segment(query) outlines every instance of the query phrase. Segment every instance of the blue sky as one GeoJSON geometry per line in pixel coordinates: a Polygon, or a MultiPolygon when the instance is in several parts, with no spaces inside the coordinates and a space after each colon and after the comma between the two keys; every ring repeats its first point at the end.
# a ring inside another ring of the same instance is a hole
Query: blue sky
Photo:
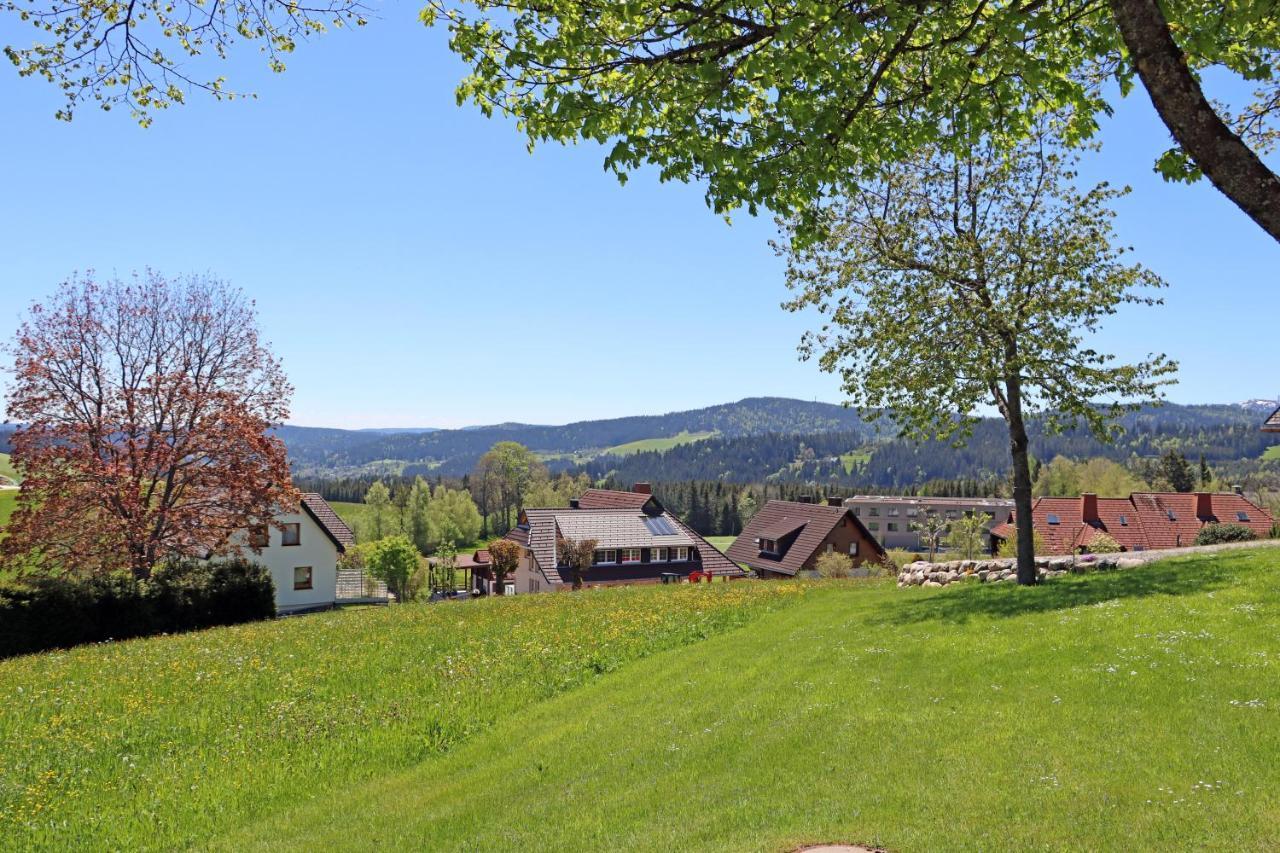
{"type": "MultiPolygon", "coordinates": [[[[284,75],[265,74],[255,53],[243,53],[220,71],[261,98],[221,105],[199,96],[142,130],[123,113],[84,109],[70,125],[51,118],[58,103],[53,87],[0,68],[0,162],[5,163],[0,229],[0,338],[8,339],[27,305],[77,269],[122,274],[147,266],[169,273],[211,272],[235,282],[258,300],[262,325],[296,385],[292,422],[328,426],[455,426],[511,420],[544,423],[678,410],[763,394],[840,401],[837,380],[796,359],[795,344],[815,318],[784,313],[781,265],[768,247],[773,222],[740,215],[728,226],[704,206],[700,187],[660,183],[639,173],[624,187],[601,169],[602,153],[596,146],[545,147],[530,155],[512,125],[455,105],[453,88],[463,70],[446,49],[443,32],[423,29],[412,4],[388,7],[363,31],[331,34],[299,48],[284,75]]],[[[1168,186],[1150,171],[1168,137],[1139,89],[1104,127],[1105,152],[1087,167],[1087,177],[1134,185],[1134,193],[1119,205],[1118,230],[1140,259],[1171,282],[1164,308],[1127,311],[1113,319],[1100,344],[1124,358],[1164,351],[1181,362],[1180,383],[1169,395],[1177,402],[1227,401],[1280,394],[1280,373],[1275,366],[1280,248],[1209,186],[1168,186]]]]}

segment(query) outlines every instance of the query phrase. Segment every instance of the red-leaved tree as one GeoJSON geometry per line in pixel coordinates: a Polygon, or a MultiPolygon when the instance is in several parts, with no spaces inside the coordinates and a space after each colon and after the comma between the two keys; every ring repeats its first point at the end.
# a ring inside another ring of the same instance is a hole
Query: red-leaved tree
{"type": "Polygon", "coordinates": [[[299,497],[291,484],[284,445],[268,431],[285,419],[292,390],[280,365],[258,334],[255,307],[241,291],[213,278],[197,276],[168,280],[150,271],[131,280],[98,282],[91,273],[64,283],[47,303],[32,306],[12,345],[13,381],[6,399],[9,418],[21,425],[11,439],[13,461],[24,474],[17,505],[0,548],[0,561],[11,567],[57,572],[105,572],[126,568],[145,578],[157,563],[173,556],[229,553],[236,550],[233,532],[269,522],[275,509],[295,507],[299,497]]]}

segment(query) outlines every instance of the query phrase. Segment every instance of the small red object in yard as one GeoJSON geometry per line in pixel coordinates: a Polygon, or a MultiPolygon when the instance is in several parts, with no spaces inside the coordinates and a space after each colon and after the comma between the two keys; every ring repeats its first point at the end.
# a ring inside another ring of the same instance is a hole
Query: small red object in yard
{"type": "Polygon", "coordinates": [[[700,570],[696,570],[691,572],[689,576],[689,583],[697,583],[701,582],[703,574],[700,570]]]}

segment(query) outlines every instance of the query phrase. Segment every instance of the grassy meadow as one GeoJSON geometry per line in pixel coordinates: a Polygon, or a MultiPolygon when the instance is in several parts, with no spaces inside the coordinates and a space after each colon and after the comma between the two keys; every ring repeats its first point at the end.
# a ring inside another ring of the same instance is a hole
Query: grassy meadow
{"type": "Polygon", "coordinates": [[[1057,578],[1035,589],[1006,584],[898,589],[889,581],[782,582],[618,589],[330,614],[0,661],[0,737],[6,745],[0,772],[0,838],[15,847],[292,849],[669,850],[779,851],[819,841],[854,841],[895,850],[1263,850],[1280,848],[1280,679],[1280,549],[1263,548],[1181,558],[1121,572],[1057,578]]]}
{"type": "Polygon", "coordinates": [[[1265,450],[1261,458],[1264,460],[1273,461],[1280,461],[1280,443],[1269,447],[1265,450]]]}
{"type": "Polygon", "coordinates": [[[615,455],[627,455],[647,451],[665,451],[681,445],[696,442],[718,435],[716,431],[694,432],[682,431],[676,435],[664,437],[637,440],[607,448],[603,453],[615,455]]]}
{"type": "Polygon", "coordinates": [[[12,464],[9,453],[0,453],[0,477],[8,480],[15,484],[21,479],[12,464]]]}
{"type": "Polygon", "coordinates": [[[8,522],[14,510],[18,493],[17,489],[0,489],[0,528],[3,528],[8,522]]]}

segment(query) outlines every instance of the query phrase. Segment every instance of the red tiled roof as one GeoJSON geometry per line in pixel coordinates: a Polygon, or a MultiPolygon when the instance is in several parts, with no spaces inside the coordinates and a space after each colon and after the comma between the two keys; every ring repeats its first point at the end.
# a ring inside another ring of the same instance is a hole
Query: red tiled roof
{"type": "Polygon", "coordinates": [[[1269,417],[1264,423],[1262,429],[1267,432],[1280,432],[1280,406],[1269,417]]]}
{"type": "Polygon", "coordinates": [[[601,489],[592,488],[585,491],[578,499],[580,508],[585,509],[613,509],[617,508],[642,509],[651,499],[657,504],[656,500],[651,494],[626,491],[601,489]]]}
{"type": "Polygon", "coordinates": [[[355,536],[345,522],[341,519],[319,493],[302,493],[301,498],[301,506],[313,519],[336,545],[340,553],[344,553],[346,548],[355,544],[355,536]]]}
{"type": "Polygon", "coordinates": [[[850,509],[819,504],[771,500],[746,524],[743,531],[725,552],[734,561],[750,566],[793,575],[799,572],[841,520],[848,517],[859,527],[864,539],[872,543],[879,554],[883,554],[883,548],[850,509]],[[779,559],[762,557],[756,542],[758,538],[784,538],[786,534],[776,534],[782,529],[799,532],[779,559]]]}
{"type": "MultiPolygon", "coordinates": [[[[1242,496],[1232,493],[1134,493],[1128,498],[1097,498],[1097,518],[1085,522],[1083,498],[1041,497],[1033,505],[1033,526],[1040,534],[1051,553],[1066,554],[1085,546],[1100,533],[1108,533],[1126,550],[1144,549],[1151,550],[1191,546],[1203,525],[1216,522],[1243,525],[1262,537],[1268,536],[1273,523],[1271,515],[1242,496]],[[1050,523],[1050,516],[1056,517],[1057,524],[1050,523]]],[[[1015,527],[1012,521],[991,529],[994,535],[1007,539],[1014,535],[1015,527]]]]}

